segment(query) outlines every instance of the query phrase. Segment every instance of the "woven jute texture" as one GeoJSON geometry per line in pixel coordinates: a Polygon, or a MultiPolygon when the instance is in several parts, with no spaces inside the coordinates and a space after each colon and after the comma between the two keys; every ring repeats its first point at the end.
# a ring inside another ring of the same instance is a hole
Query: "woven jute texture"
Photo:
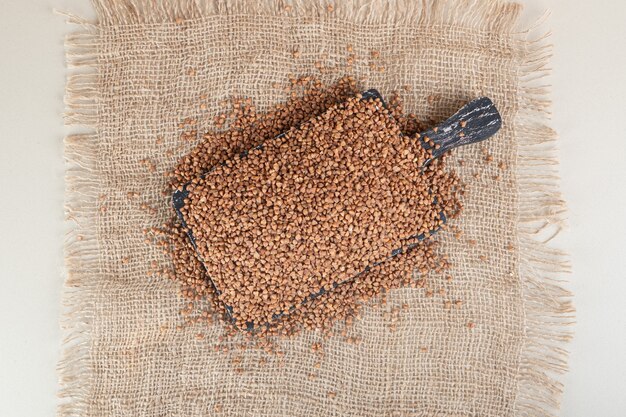
{"type": "Polygon", "coordinates": [[[546,74],[550,48],[543,36],[518,26],[519,5],[492,1],[349,1],[332,4],[310,0],[252,2],[229,0],[94,0],[96,22],[68,15],[78,29],[68,36],[67,122],[82,132],[66,138],[67,174],[67,214],[73,226],[66,245],[67,273],[64,356],[60,364],[62,416],[491,416],[554,415],[561,387],[553,375],[566,369],[564,345],[569,336],[566,326],[572,312],[568,293],[558,281],[568,267],[564,256],[544,242],[560,229],[563,215],[553,152],[555,135],[544,123],[550,103],[540,79],[546,74]],[[306,332],[284,343],[285,359],[261,365],[259,351],[239,352],[243,373],[235,372],[234,355],[215,351],[221,326],[203,326],[204,340],[197,339],[198,328],[176,329],[184,303],[174,282],[150,275],[151,262],[168,263],[158,248],[144,242],[143,228],[161,224],[173,216],[169,196],[163,196],[164,175],[194,144],[180,141],[179,123],[186,118],[198,119],[198,131],[208,130],[222,100],[233,96],[251,97],[261,109],[286,99],[285,91],[272,85],[287,82],[289,75],[317,74],[316,61],[338,68],[320,75],[327,83],[344,74],[348,43],[358,58],[351,73],[386,95],[400,90],[406,109],[426,119],[443,120],[470,99],[483,95],[493,98],[503,117],[503,129],[485,145],[460,148],[450,160],[467,185],[464,213],[455,224],[464,232],[458,240],[449,232],[438,237],[453,266],[449,273],[429,276],[430,298],[423,288],[398,289],[388,294],[386,307],[368,307],[348,333],[363,338],[361,344],[349,344],[340,336],[323,341],[319,333],[306,332]],[[406,304],[395,331],[390,331],[389,307],[406,304]],[[314,365],[320,357],[310,350],[314,342],[323,342],[325,354],[318,369],[314,365]],[[444,309],[445,300],[462,300],[462,308],[444,309]],[[157,172],[147,170],[144,160],[154,161],[157,172]],[[199,108],[200,96],[207,95],[207,109],[199,108]],[[381,52],[372,68],[371,50],[381,52]],[[139,197],[130,200],[128,192],[139,192],[139,197]]]}

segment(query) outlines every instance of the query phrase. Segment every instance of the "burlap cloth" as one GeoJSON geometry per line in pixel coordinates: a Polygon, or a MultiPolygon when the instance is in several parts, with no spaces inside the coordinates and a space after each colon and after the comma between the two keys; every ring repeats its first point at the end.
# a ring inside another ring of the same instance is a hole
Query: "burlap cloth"
{"type": "Polygon", "coordinates": [[[558,190],[552,151],[554,136],[544,121],[549,102],[539,79],[546,74],[550,50],[542,35],[534,38],[516,22],[521,6],[493,1],[338,1],[330,11],[326,3],[311,0],[251,2],[230,0],[93,0],[98,16],[96,23],[70,16],[81,27],[67,38],[69,75],[67,122],[86,126],[87,130],[67,138],[67,212],[74,226],[67,243],[66,339],[61,367],[61,416],[486,416],[551,415],[556,411],[561,387],[552,374],[566,368],[562,345],[569,335],[563,326],[571,312],[568,293],[559,286],[558,279],[566,267],[562,254],[546,246],[544,241],[560,225],[563,209],[558,190]],[[167,220],[172,214],[169,198],[162,195],[164,175],[193,144],[179,142],[179,122],[188,117],[199,118],[198,131],[206,129],[218,111],[218,101],[234,95],[250,97],[262,108],[284,99],[286,93],[271,83],[285,83],[289,75],[316,74],[316,60],[340,68],[321,77],[330,82],[345,68],[347,43],[352,45],[357,58],[353,72],[384,94],[401,90],[407,109],[424,118],[444,119],[466,101],[482,94],[493,98],[505,121],[501,132],[485,145],[455,150],[464,165],[453,164],[468,185],[463,216],[456,224],[465,234],[456,240],[451,232],[440,237],[452,261],[451,282],[439,275],[428,278],[435,296],[427,297],[423,288],[391,291],[386,306],[368,309],[350,332],[363,338],[358,346],[336,337],[323,342],[325,354],[319,370],[313,367],[318,358],[309,348],[322,337],[308,331],[288,342],[282,367],[276,361],[260,366],[257,352],[242,352],[244,373],[234,372],[233,355],[214,351],[221,331],[219,325],[203,329],[206,339],[196,339],[197,328],[176,329],[184,301],[178,296],[176,283],[149,275],[151,261],[168,261],[155,246],[145,244],[142,229],[167,220]],[[389,306],[410,305],[401,316],[396,331],[389,331],[389,306]],[[385,67],[384,73],[369,66],[371,50],[381,51],[376,64],[385,67]],[[462,308],[445,309],[444,300],[463,300],[462,308]],[[205,93],[210,107],[202,112],[197,104],[205,93]],[[149,172],[141,160],[155,161],[157,173],[149,172]],[[486,164],[484,152],[493,155],[494,161],[486,164]],[[128,192],[140,192],[139,198],[129,199],[128,192]],[[302,55],[296,60],[291,54],[296,48],[302,55]]]}

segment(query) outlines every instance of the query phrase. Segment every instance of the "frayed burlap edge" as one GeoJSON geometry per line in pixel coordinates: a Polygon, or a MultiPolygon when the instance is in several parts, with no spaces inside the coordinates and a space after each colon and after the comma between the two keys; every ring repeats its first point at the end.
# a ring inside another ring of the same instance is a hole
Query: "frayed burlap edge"
{"type": "Polygon", "coordinates": [[[525,50],[519,71],[520,89],[520,103],[515,125],[518,147],[516,160],[518,193],[518,254],[525,320],[525,342],[521,353],[518,377],[518,391],[515,409],[515,416],[551,416],[558,412],[563,386],[554,376],[567,371],[568,352],[564,348],[573,335],[569,326],[573,323],[574,313],[571,293],[564,288],[563,274],[570,272],[568,257],[564,252],[550,247],[548,243],[561,232],[565,223],[566,207],[560,191],[556,147],[557,133],[547,125],[551,104],[548,85],[542,84],[542,80],[550,73],[549,63],[552,47],[547,41],[549,32],[534,38],[530,36],[542,24],[543,17],[537,24],[521,32],[525,50]]]}
{"type": "Polygon", "coordinates": [[[518,113],[514,126],[518,140],[517,169],[518,201],[518,251],[525,318],[525,343],[520,355],[515,416],[553,416],[558,410],[563,386],[554,376],[567,370],[567,352],[564,348],[571,337],[570,327],[574,312],[570,294],[563,286],[562,275],[570,270],[566,254],[550,247],[548,243],[562,228],[565,219],[565,204],[559,191],[558,160],[555,152],[556,134],[547,124],[550,106],[549,87],[537,83],[549,73],[548,63],[551,56],[551,48],[546,35],[531,38],[537,27],[519,28],[518,18],[522,5],[498,1],[438,0],[355,0],[332,3],[305,0],[256,2],[231,0],[166,0],[158,4],[148,0],[91,0],[99,18],[95,23],[67,13],[69,23],[80,25],[81,29],[69,35],[66,40],[67,64],[70,72],[67,82],[65,122],[84,131],[65,138],[66,176],[66,213],[72,227],[66,238],[65,252],[67,276],[63,298],[64,315],[61,322],[64,333],[62,358],[59,364],[60,386],[59,416],[86,416],[93,383],[93,372],[90,353],[90,333],[94,309],[91,295],[96,288],[99,275],[99,245],[96,233],[100,184],[97,168],[98,146],[98,66],[97,53],[99,27],[141,24],[174,24],[182,20],[203,18],[216,15],[290,16],[296,18],[337,19],[359,24],[446,25],[508,36],[518,41],[520,64],[519,76],[521,93],[518,113]]]}
{"type": "Polygon", "coordinates": [[[99,275],[99,245],[97,237],[97,215],[100,184],[97,168],[98,115],[97,110],[98,93],[97,52],[98,31],[96,26],[68,14],[70,23],[80,24],[82,29],[66,36],[66,60],[69,71],[66,88],[65,102],[66,106],[65,122],[81,132],[65,137],[66,180],[65,211],[71,228],[66,237],[65,248],[66,281],[63,297],[63,314],[61,326],[64,333],[62,358],[59,364],[60,393],[59,416],[85,415],[92,383],[93,374],[90,359],[90,334],[93,315],[92,292],[99,275]]]}

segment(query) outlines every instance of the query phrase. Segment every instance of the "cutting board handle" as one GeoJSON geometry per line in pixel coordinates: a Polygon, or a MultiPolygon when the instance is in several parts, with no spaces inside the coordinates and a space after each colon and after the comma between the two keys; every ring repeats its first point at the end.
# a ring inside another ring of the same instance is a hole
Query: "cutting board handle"
{"type": "Polygon", "coordinates": [[[420,133],[420,140],[424,148],[429,149],[433,148],[432,157],[427,163],[431,160],[437,158],[446,152],[454,148],[482,141],[494,135],[500,128],[502,124],[502,119],[492,100],[484,96],[473,100],[464,106],[455,114],[436,127],[420,133]],[[424,141],[428,138],[429,142],[424,141]]]}

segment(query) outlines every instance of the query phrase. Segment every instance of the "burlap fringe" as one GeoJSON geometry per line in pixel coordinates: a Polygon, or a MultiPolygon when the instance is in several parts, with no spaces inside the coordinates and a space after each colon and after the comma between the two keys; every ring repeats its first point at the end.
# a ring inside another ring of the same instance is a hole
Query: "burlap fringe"
{"type": "Polygon", "coordinates": [[[100,187],[97,169],[98,147],[97,140],[98,100],[97,46],[98,31],[96,27],[71,15],[67,15],[70,22],[82,25],[82,29],[67,36],[65,44],[67,65],[71,72],[67,80],[65,102],[66,106],[65,121],[83,132],[68,136],[65,140],[66,176],[66,190],[65,203],[66,217],[71,226],[65,242],[65,255],[67,275],[63,300],[64,315],[61,324],[64,334],[62,358],[58,366],[61,390],[60,388],[59,416],[88,416],[89,395],[92,387],[93,372],[90,358],[91,326],[94,313],[91,294],[99,276],[99,245],[97,235],[98,203],[100,187]]]}
{"type": "Polygon", "coordinates": [[[567,371],[567,352],[564,348],[572,335],[569,325],[573,323],[574,313],[572,294],[563,287],[563,275],[571,270],[566,254],[549,246],[549,242],[562,230],[565,219],[566,207],[559,190],[558,159],[555,150],[557,134],[546,124],[551,104],[548,94],[549,86],[540,84],[550,71],[548,67],[552,46],[547,43],[549,32],[531,40],[534,27],[520,33],[522,42],[520,76],[522,93],[515,128],[518,140],[517,173],[519,217],[518,224],[519,275],[522,283],[525,315],[525,343],[521,353],[518,383],[518,393],[515,409],[515,416],[554,416],[558,411],[563,386],[554,376],[567,371]]]}
{"type": "Polygon", "coordinates": [[[565,254],[547,246],[548,241],[561,230],[564,221],[565,205],[559,193],[558,161],[554,153],[556,134],[545,123],[550,104],[545,86],[537,85],[537,81],[547,75],[550,50],[544,35],[530,41],[530,30],[519,30],[517,23],[521,5],[493,0],[349,0],[345,1],[273,0],[263,1],[221,0],[92,0],[98,19],[97,23],[67,13],[68,21],[81,26],[81,30],[68,36],[66,41],[67,65],[72,71],[67,83],[65,122],[88,129],[86,133],[67,136],[65,143],[68,166],[66,176],[66,217],[73,223],[65,247],[67,275],[62,326],[66,335],[63,342],[63,356],[59,365],[61,402],[58,415],[65,417],[87,415],[93,376],[93,365],[90,360],[91,325],[94,312],[90,301],[99,271],[97,230],[99,187],[97,164],[98,81],[97,62],[98,27],[143,24],[184,24],[185,20],[247,14],[300,18],[337,19],[358,24],[447,25],[501,34],[512,34],[519,42],[523,93],[519,104],[519,115],[515,123],[519,147],[517,159],[520,215],[518,220],[519,274],[522,280],[525,311],[525,344],[521,352],[517,399],[515,405],[515,416],[552,416],[558,409],[562,386],[553,375],[567,370],[567,353],[563,347],[572,335],[567,325],[574,319],[571,295],[562,285],[561,276],[570,269],[565,254]]]}
{"type": "Polygon", "coordinates": [[[297,18],[336,19],[358,24],[441,25],[451,25],[482,29],[489,31],[508,32],[512,30],[518,13],[521,8],[519,4],[502,2],[494,0],[320,0],[186,0],[91,0],[99,16],[99,23],[108,26],[143,24],[181,23],[181,21],[216,16],[253,15],[262,16],[283,16],[297,18]]]}

